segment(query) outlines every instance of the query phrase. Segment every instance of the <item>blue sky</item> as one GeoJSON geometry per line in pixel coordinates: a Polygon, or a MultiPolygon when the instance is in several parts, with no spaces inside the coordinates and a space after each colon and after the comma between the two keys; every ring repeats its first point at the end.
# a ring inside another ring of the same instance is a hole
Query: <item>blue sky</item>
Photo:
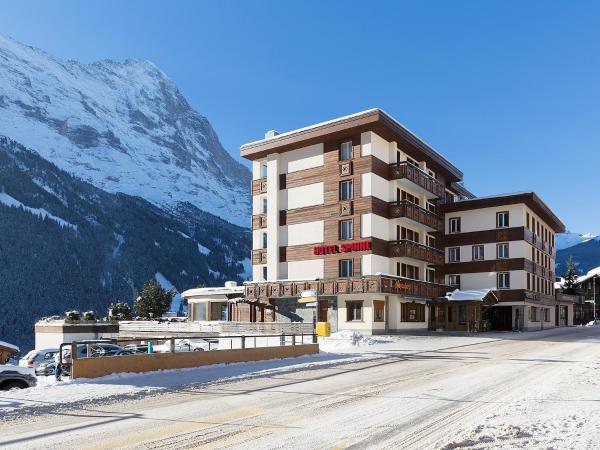
{"type": "Polygon", "coordinates": [[[288,1],[52,1],[0,1],[0,32],[61,57],[88,62],[106,58],[121,60],[130,57],[150,59],[173,79],[192,105],[211,121],[226,148],[238,158],[240,144],[260,138],[268,128],[284,131],[374,107],[386,110],[463,170],[468,188],[480,195],[535,189],[573,231],[600,231],[600,171],[600,2],[474,1],[380,2],[288,1]]]}

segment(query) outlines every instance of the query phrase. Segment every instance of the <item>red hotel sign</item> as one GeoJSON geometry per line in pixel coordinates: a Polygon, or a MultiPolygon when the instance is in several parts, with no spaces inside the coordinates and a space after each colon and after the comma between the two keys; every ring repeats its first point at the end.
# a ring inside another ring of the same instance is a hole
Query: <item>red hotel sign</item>
{"type": "Polygon", "coordinates": [[[359,251],[368,251],[372,249],[372,241],[362,241],[364,242],[346,243],[339,245],[332,245],[314,246],[313,251],[314,255],[323,255],[330,254],[345,253],[359,251]]]}

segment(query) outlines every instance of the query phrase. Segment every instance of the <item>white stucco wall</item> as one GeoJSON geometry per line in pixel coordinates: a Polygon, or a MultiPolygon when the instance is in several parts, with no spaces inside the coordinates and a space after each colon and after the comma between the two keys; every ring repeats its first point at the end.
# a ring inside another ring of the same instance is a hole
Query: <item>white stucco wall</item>
{"type": "Polygon", "coordinates": [[[515,204],[498,207],[484,208],[474,210],[446,213],[446,233],[449,229],[449,218],[461,217],[461,233],[496,229],[496,212],[509,211],[509,226],[514,227],[525,226],[525,204],[515,204]]]}
{"type": "Polygon", "coordinates": [[[292,261],[287,262],[287,278],[292,279],[301,279],[324,278],[324,259],[310,259],[312,260],[292,261]]]}
{"type": "Polygon", "coordinates": [[[378,272],[385,273],[389,273],[390,265],[390,259],[386,257],[381,256],[372,254],[367,254],[361,256],[361,270],[363,276],[370,275],[374,275],[378,272]]]}
{"type": "Polygon", "coordinates": [[[384,240],[390,240],[389,232],[390,230],[389,223],[388,219],[382,217],[371,213],[361,215],[361,238],[375,237],[384,240]]]}
{"type": "Polygon", "coordinates": [[[387,202],[394,200],[394,198],[390,198],[391,192],[388,181],[373,173],[366,173],[361,175],[361,190],[360,194],[362,197],[371,196],[376,197],[387,202]]]}
{"type": "MultiPolygon", "coordinates": [[[[497,272],[480,272],[476,273],[456,273],[461,275],[461,290],[476,289],[497,289],[497,272]]],[[[526,289],[526,271],[522,270],[518,270],[516,271],[509,271],[510,275],[510,289],[526,289]]],[[[449,275],[446,275],[446,283],[449,279],[449,275]]],[[[448,270],[452,270],[450,267],[448,270]]]]}
{"type": "Polygon", "coordinates": [[[320,220],[321,221],[308,222],[284,226],[280,227],[280,240],[282,246],[287,246],[302,245],[316,243],[324,243],[324,221],[320,220]]]}
{"type": "Polygon", "coordinates": [[[310,206],[320,205],[324,203],[324,182],[319,182],[302,186],[286,189],[280,191],[280,210],[287,209],[288,210],[310,206]]]}
{"type": "Polygon", "coordinates": [[[302,170],[318,167],[324,165],[324,147],[323,143],[317,144],[285,152],[281,154],[281,163],[279,169],[279,174],[290,173],[302,170]]]}

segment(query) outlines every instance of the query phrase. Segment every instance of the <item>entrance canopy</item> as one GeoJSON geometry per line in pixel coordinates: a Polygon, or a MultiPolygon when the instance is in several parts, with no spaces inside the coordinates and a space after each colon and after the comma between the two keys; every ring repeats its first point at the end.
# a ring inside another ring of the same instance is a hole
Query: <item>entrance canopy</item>
{"type": "Polygon", "coordinates": [[[481,302],[485,304],[493,304],[498,303],[498,300],[494,293],[491,289],[465,290],[454,289],[455,290],[446,294],[445,299],[449,301],[474,302],[481,302]]]}

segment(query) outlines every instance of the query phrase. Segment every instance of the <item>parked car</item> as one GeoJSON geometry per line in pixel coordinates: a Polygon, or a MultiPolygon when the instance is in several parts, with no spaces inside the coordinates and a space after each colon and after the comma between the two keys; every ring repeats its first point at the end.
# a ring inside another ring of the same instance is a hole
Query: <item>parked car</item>
{"type": "MultiPolygon", "coordinates": [[[[204,351],[213,350],[217,349],[217,343],[210,343],[203,339],[196,339],[192,340],[188,339],[176,339],[174,343],[175,345],[175,352],[196,351],[204,351]]],[[[166,341],[164,344],[155,346],[154,349],[157,352],[170,352],[170,341],[166,341]]]]}
{"type": "Polygon", "coordinates": [[[54,355],[59,352],[59,348],[49,348],[45,349],[37,350],[32,350],[19,360],[19,367],[26,367],[34,369],[38,367],[41,364],[50,361],[54,361],[54,355]]]}
{"type": "Polygon", "coordinates": [[[34,369],[28,367],[16,366],[0,365],[0,390],[8,390],[17,388],[19,389],[23,389],[35,386],[37,382],[34,372],[34,369]]]}
{"type": "MultiPolygon", "coordinates": [[[[46,362],[39,365],[35,370],[35,375],[39,377],[40,376],[53,376],[56,362],[54,361],[50,362],[46,362]]],[[[69,366],[65,364],[62,367],[62,376],[69,376],[70,374],[69,370],[69,366]]]]}
{"type": "Polygon", "coordinates": [[[124,349],[132,352],[137,354],[140,353],[147,353],[148,349],[148,345],[146,344],[129,344],[124,347],[124,349]]]}
{"type": "MultiPolygon", "coordinates": [[[[97,357],[104,356],[111,356],[115,353],[124,349],[116,344],[101,342],[103,343],[89,343],[91,344],[82,343],[77,345],[77,358],[97,357]]],[[[71,360],[71,350],[70,346],[63,348],[63,362],[69,363],[71,360]]]]}

